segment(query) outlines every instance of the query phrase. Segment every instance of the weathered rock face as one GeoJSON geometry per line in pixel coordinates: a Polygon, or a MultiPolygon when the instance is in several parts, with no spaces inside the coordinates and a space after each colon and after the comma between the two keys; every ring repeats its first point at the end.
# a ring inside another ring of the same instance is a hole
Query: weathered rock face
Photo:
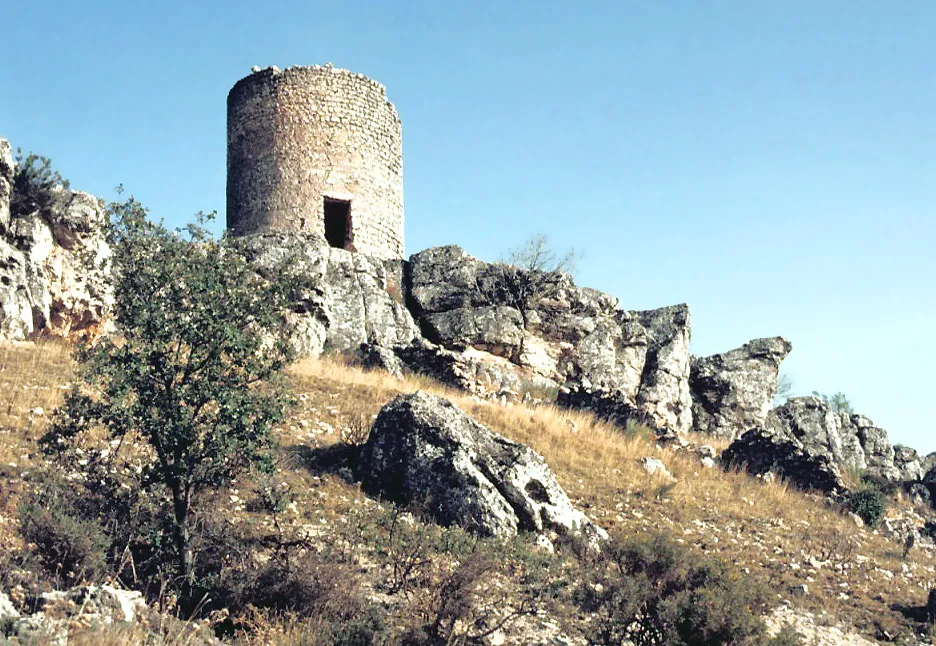
{"type": "Polygon", "coordinates": [[[733,439],[747,430],[762,426],[770,410],[773,397],[776,392],[779,366],[792,348],[791,344],[781,337],[755,339],[741,347],[728,352],[700,358],[694,356],[691,364],[690,385],[693,401],[692,411],[694,430],[701,433],[733,439]]]}
{"type": "Polygon", "coordinates": [[[790,398],[785,404],[773,410],[767,425],[769,429],[778,431],[797,440],[812,454],[825,454],[835,464],[842,469],[860,471],[868,467],[858,436],[847,426],[848,418],[833,411],[827,404],[817,397],[790,398]]]}
{"type": "MultiPolygon", "coordinates": [[[[615,404],[614,422],[624,416],[672,433],[688,430],[691,425],[691,399],[688,385],[690,324],[688,306],[682,305],[644,312],[619,310],[616,299],[595,290],[577,287],[566,274],[532,272],[479,261],[454,245],[426,250],[409,258],[408,281],[411,310],[426,340],[442,350],[431,355],[430,366],[437,366],[440,354],[459,366],[460,379],[471,381],[472,373],[482,376],[470,389],[491,394],[537,390],[563,391],[563,402],[577,406],[591,400],[615,404]]],[[[410,352],[411,358],[425,358],[425,352],[410,352]]],[[[409,362],[415,370],[425,371],[417,362],[409,362]]]]}
{"type": "Polygon", "coordinates": [[[817,452],[807,449],[799,439],[781,431],[755,428],[737,438],[721,455],[722,464],[727,468],[742,468],[754,475],[774,474],[785,479],[801,489],[821,491],[827,493],[837,493],[845,490],[845,484],[838,468],[826,452],[817,452]]]}
{"type": "Polygon", "coordinates": [[[563,535],[583,535],[590,539],[602,539],[607,535],[572,505],[542,457],[529,448],[499,436],[470,417],[449,401],[423,392],[398,396],[381,410],[358,459],[357,474],[367,489],[401,504],[419,503],[443,525],[459,525],[482,535],[510,536],[520,531],[543,532],[553,531],[563,535]]]}
{"type": "Polygon", "coordinates": [[[403,303],[401,262],[385,261],[329,246],[324,237],[313,233],[269,233],[243,237],[249,258],[261,273],[273,272],[285,262],[307,279],[308,289],[297,297],[292,317],[294,346],[301,356],[316,355],[328,350],[345,351],[358,349],[363,343],[389,348],[410,343],[417,332],[412,318],[403,303]]]}
{"type": "Polygon", "coordinates": [[[0,140],[0,339],[20,340],[43,334],[67,337],[96,336],[105,331],[108,310],[112,303],[112,290],[108,276],[110,251],[103,234],[104,211],[98,200],[90,194],[59,189],[54,193],[50,207],[41,212],[15,213],[10,212],[11,189],[15,170],[7,142],[0,140]]]}
{"type": "Polygon", "coordinates": [[[847,471],[862,472],[894,482],[912,482],[921,479],[922,467],[915,451],[900,446],[898,451],[889,444],[886,431],[873,425],[866,417],[835,412],[818,397],[792,398],[770,412],[763,427],[747,432],[732,443],[721,457],[728,464],[744,464],[751,473],[773,472],[790,480],[801,488],[831,491],[832,483],[837,483],[834,488],[845,490],[841,475],[847,471]]]}
{"type": "Polygon", "coordinates": [[[918,482],[922,481],[926,472],[923,466],[923,463],[917,451],[909,447],[897,444],[892,447],[894,459],[893,458],[894,466],[900,474],[899,479],[903,481],[912,482],[918,482]]]}
{"type": "Polygon", "coordinates": [[[0,235],[5,234],[9,228],[10,220],[10,202],[12,194],[13,179],[15,172],[15,163],[11,146],[8,141],[0,138],[0,235]]]}

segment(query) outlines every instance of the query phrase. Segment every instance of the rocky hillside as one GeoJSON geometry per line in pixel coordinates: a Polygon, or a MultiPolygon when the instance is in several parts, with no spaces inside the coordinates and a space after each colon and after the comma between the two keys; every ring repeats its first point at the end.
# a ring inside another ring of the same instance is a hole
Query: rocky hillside
{"type": "MultiPolygon", "coordinates": [[[[794,398],[772,409],[780,364],[793,347],[782,337],[760,338],[709,358],[690,355],[691,319],[685,304],[644,311],[626,310],[610,295],[576,285],[566,274],[480,261],[455,245],[428,249],[401,261],[382,261],[331,246],[318,234],[259,234],[242,239],[251,271],[270,276],[286,261],[305,279],[289,310],[291,343],[304,360],[291,371],[299,405],[281,435],[275,479],[254,478],[200,502],[206,607],[198,625],[179,625],[152,607],[172,608],[158,556],[161,548],[143,535],[128,536],[119,555],[100,547],[117,529],[101,529],[101,494],[65,466],[45,463],[36,445],[73,374],[64,346],[28,343],[45,337],[92,338],[108,333],[111,301],[105,207],[92,196],[70,190],[34,160],[17,169],[7,142],[0,140],[0,340],[0,383],[10,400],[0,411],[0,592],[0,631],[21,643],[70,630],[84,613],[84,600],[118,607],[142,644],[157,634],[169,641],[232,639],[247,643],[366,643],[437,644],[617,643],[602,626],[610,600],[645,595],[649,605],[666,581],[714,631],[762,638],[762,616],[776,632],[789,623],[822,643],[858,643],[858,636],[915,645],[925,638],[930,613],[925,604],[934,579],[936,464],[907,447],[891,446],[886,431],[861,415],[838,413],[818,398],[794,398]],[[125,603],[101,585],[134,588],[149,620],[128,622],[125,603]],[[650,580],[618,592],[621,571],[656,571],[650,580]],[[357,642],[346,631],[372,636],[357,642]]],[[[106,464],[115,479],[134,477],[136,447],[106,446],[90,436],[76,463],[106,464]]],[[[143,496],[135,522],[151,513],[143,496]]],[[[98,624],[111,614],[91,612],[98,624]]]]}
{"type": "MultiPolygon", "coordinates": [[[[932,518],[928,507],[915,506],[898,492],[877,531],[861,526],[837,504],[823,496],[799,492],[780,482],[716,468],[693,451],[675,445],[661,446],[648,431],[627,432],[589,414],[543,406],[490,402],[423,379],[396,379],[380,371],[364,371],[333,360],[307,360],[291,370],[298,403],[288,423],[279,429],[280,453],[276,477],[270,481],[251,477],[203,502],[206,541],[223,539],[225,548],[213,565],[220,580],[244,576],[244,563],[265,564],[281,539],[312,545],[339,569],[341,603],[363,603],[391,626],[402,627],[434,606],[432,591],[457,556],[462,535],[439,529],[422,513],[400,519],[387,499],[388,483],[401,476],[413,486],[391,488],[404,509],[442,473],[446,482],[460,481],[478,489],[445,488],[436,520],[479,519],[497,535],[502,527],[530,538],[532,555],[501,555],[511,567],[528,567],[534,561],[569,585],[581,581],[584,565],[568,556],[560,537],[595,525],[599,536],[652,536],[662,532],[700,558],[714,557],[767,584],[765,611],[774,630],[790,624],[819,644],[861,644],[863,640],[912,644],[926,643],[926,597],[936,575],[936,547],[924,535],[903,559],[905,531],[932,518]],[[429,448],[450,446],[444,454],[429,448]]],[[[102,594],[71,590],[54,616],[39,596],[67,580],[42,568],[42,543],[29,542],[22,534],[22,504],[42,482],[47,465],[35,445],[72,374],[66,350],[59,346],[6,345],[0,352],[0,384],[13,400],[0,413],[0,460],[2,583],[20,620],[6,619],[11,630],[93,631],[96,640],[114,632],[113,643],[143,643],[157,631],[173,643],[191,643],[214,634],[207,621],[185,626],[161,618],[107,628],[88,617],[96,606],[66,600],[102,594]]],[[[485,644],[584,644],[580,612],[562,595],[548,604],[539,596],[536,614],[521,614],[481,640],[485,644]]],[[[248,621],[242,613],[228,638],[247,643],[294,644],[315,625],[261,613],[248,621]]],[[[474,587],[474,613],[515,607],[540,584],[502,569],[486,575],[501,583],[474,587]]],[[[128,585],[107,578],[96,583],[128,585]]]]}

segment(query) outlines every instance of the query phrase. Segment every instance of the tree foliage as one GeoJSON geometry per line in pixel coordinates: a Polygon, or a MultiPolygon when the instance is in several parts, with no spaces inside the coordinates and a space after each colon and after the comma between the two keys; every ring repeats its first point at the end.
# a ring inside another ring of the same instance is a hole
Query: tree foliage
{"type": "Polygon", "coordinates": [[[833,411],[838,413],[853,414],[854,410],[850,402],[844,394],[840,392],[834,394],[830,396],[813,390],[812,395],[819,398],[830,407],[833,411]]]}
{"type": "Polygon", "coordinates": [[[773,404],[775,407],[784,404],[791,396],[793,383],[791,378],[786,373],[779,375],[776,391],[773,400],[773,404]]]}
{"type": "Polygon", "coordinates": [[[114,320],[119,334],[78,352],[82,383],[68,394],[42,444],[50,452],[66,452],[92,429],[104,429],[117,449],[137,450],[142,461],[141,487],[158,493],[168,512],[167,542],[172,545],[178,583],[184,600],[192,591],[194,565],[192,532],[194,500],[205,490],[227,485],[239,474],[252,467],[271,469],[271,427],[283,418],[289,401],[280,373],[289,358],[282,317],[295,284],[290,278],[272,282],[259,278],[232,240],[214,241],[203,226],[210,216],[200,214],[197,222],[178,232],[148,220],[140,203],[132,199],[109,207],[108,239],[112,247],[115,288],[114,320]]]}

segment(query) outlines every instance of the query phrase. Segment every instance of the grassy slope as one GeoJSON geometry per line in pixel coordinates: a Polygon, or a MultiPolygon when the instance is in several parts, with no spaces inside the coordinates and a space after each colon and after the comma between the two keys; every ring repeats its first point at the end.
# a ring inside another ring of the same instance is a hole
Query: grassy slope
{"type": "MultiPolygon", "coordinates": [[[[629,533],[660,529],[768,579],[778,598],[804,610],[826,612],[872,635],[883,628],[892,634],[906,621],[896,606],[921,606],[934,579],[936,557],[920,548],[903,564],[900,546],[854,523],[816,499],[777,483],[766,483],[742,474],[704,468],[693,458],[657,448],[645,435],[628,435],[587,415],[545,407],[502,406],[479,401],[424,380],[397,381],[382,373],[365,372],[334,361],[306,360],[292,369],[298,397],[297,408],[281,430],[281,482],[292,492],[294,504],[286,512],[288,522],[307,527],[345,522],[374,505],[354,486],[316,465],[309,455],[322,455],[339,441],[341,433],[368,423],[384,404],[400,392],[427,389],[449,397],[470,414],[507,437],[532,446],[544,456],[575,503],[608,530],[629,533]],[[679,481],[674,487],[644,473],[636,459],[649,455],[660,457],[679,481]],[[792,597],[793,586],[808,583],[808,595],[792,597]]],[[[0,346],[0,465],[0,550],[24,548],[14,532],[15,504],[23,476],[42,459],[34,447],[73,373],[67,348],[53,344],[0,346]]],[[[233,520],[269,527],[269,519],[250,511],[248,482],[218,500],[233,520]]]]}

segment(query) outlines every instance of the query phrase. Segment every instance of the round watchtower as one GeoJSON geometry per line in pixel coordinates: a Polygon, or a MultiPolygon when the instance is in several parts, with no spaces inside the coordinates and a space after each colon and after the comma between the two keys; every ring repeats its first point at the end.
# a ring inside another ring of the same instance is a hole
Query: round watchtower
{"type": "Polygon", "coordinates": [[[235,235],[272,231],[306,231],[323,233],[331,245],[386,259],[401,259],[404,250],[401,122],[382,85],[362,75],[326,65],[260,69],[237,82],[229,92],[227,106],[227,228],[235,235]]]}

